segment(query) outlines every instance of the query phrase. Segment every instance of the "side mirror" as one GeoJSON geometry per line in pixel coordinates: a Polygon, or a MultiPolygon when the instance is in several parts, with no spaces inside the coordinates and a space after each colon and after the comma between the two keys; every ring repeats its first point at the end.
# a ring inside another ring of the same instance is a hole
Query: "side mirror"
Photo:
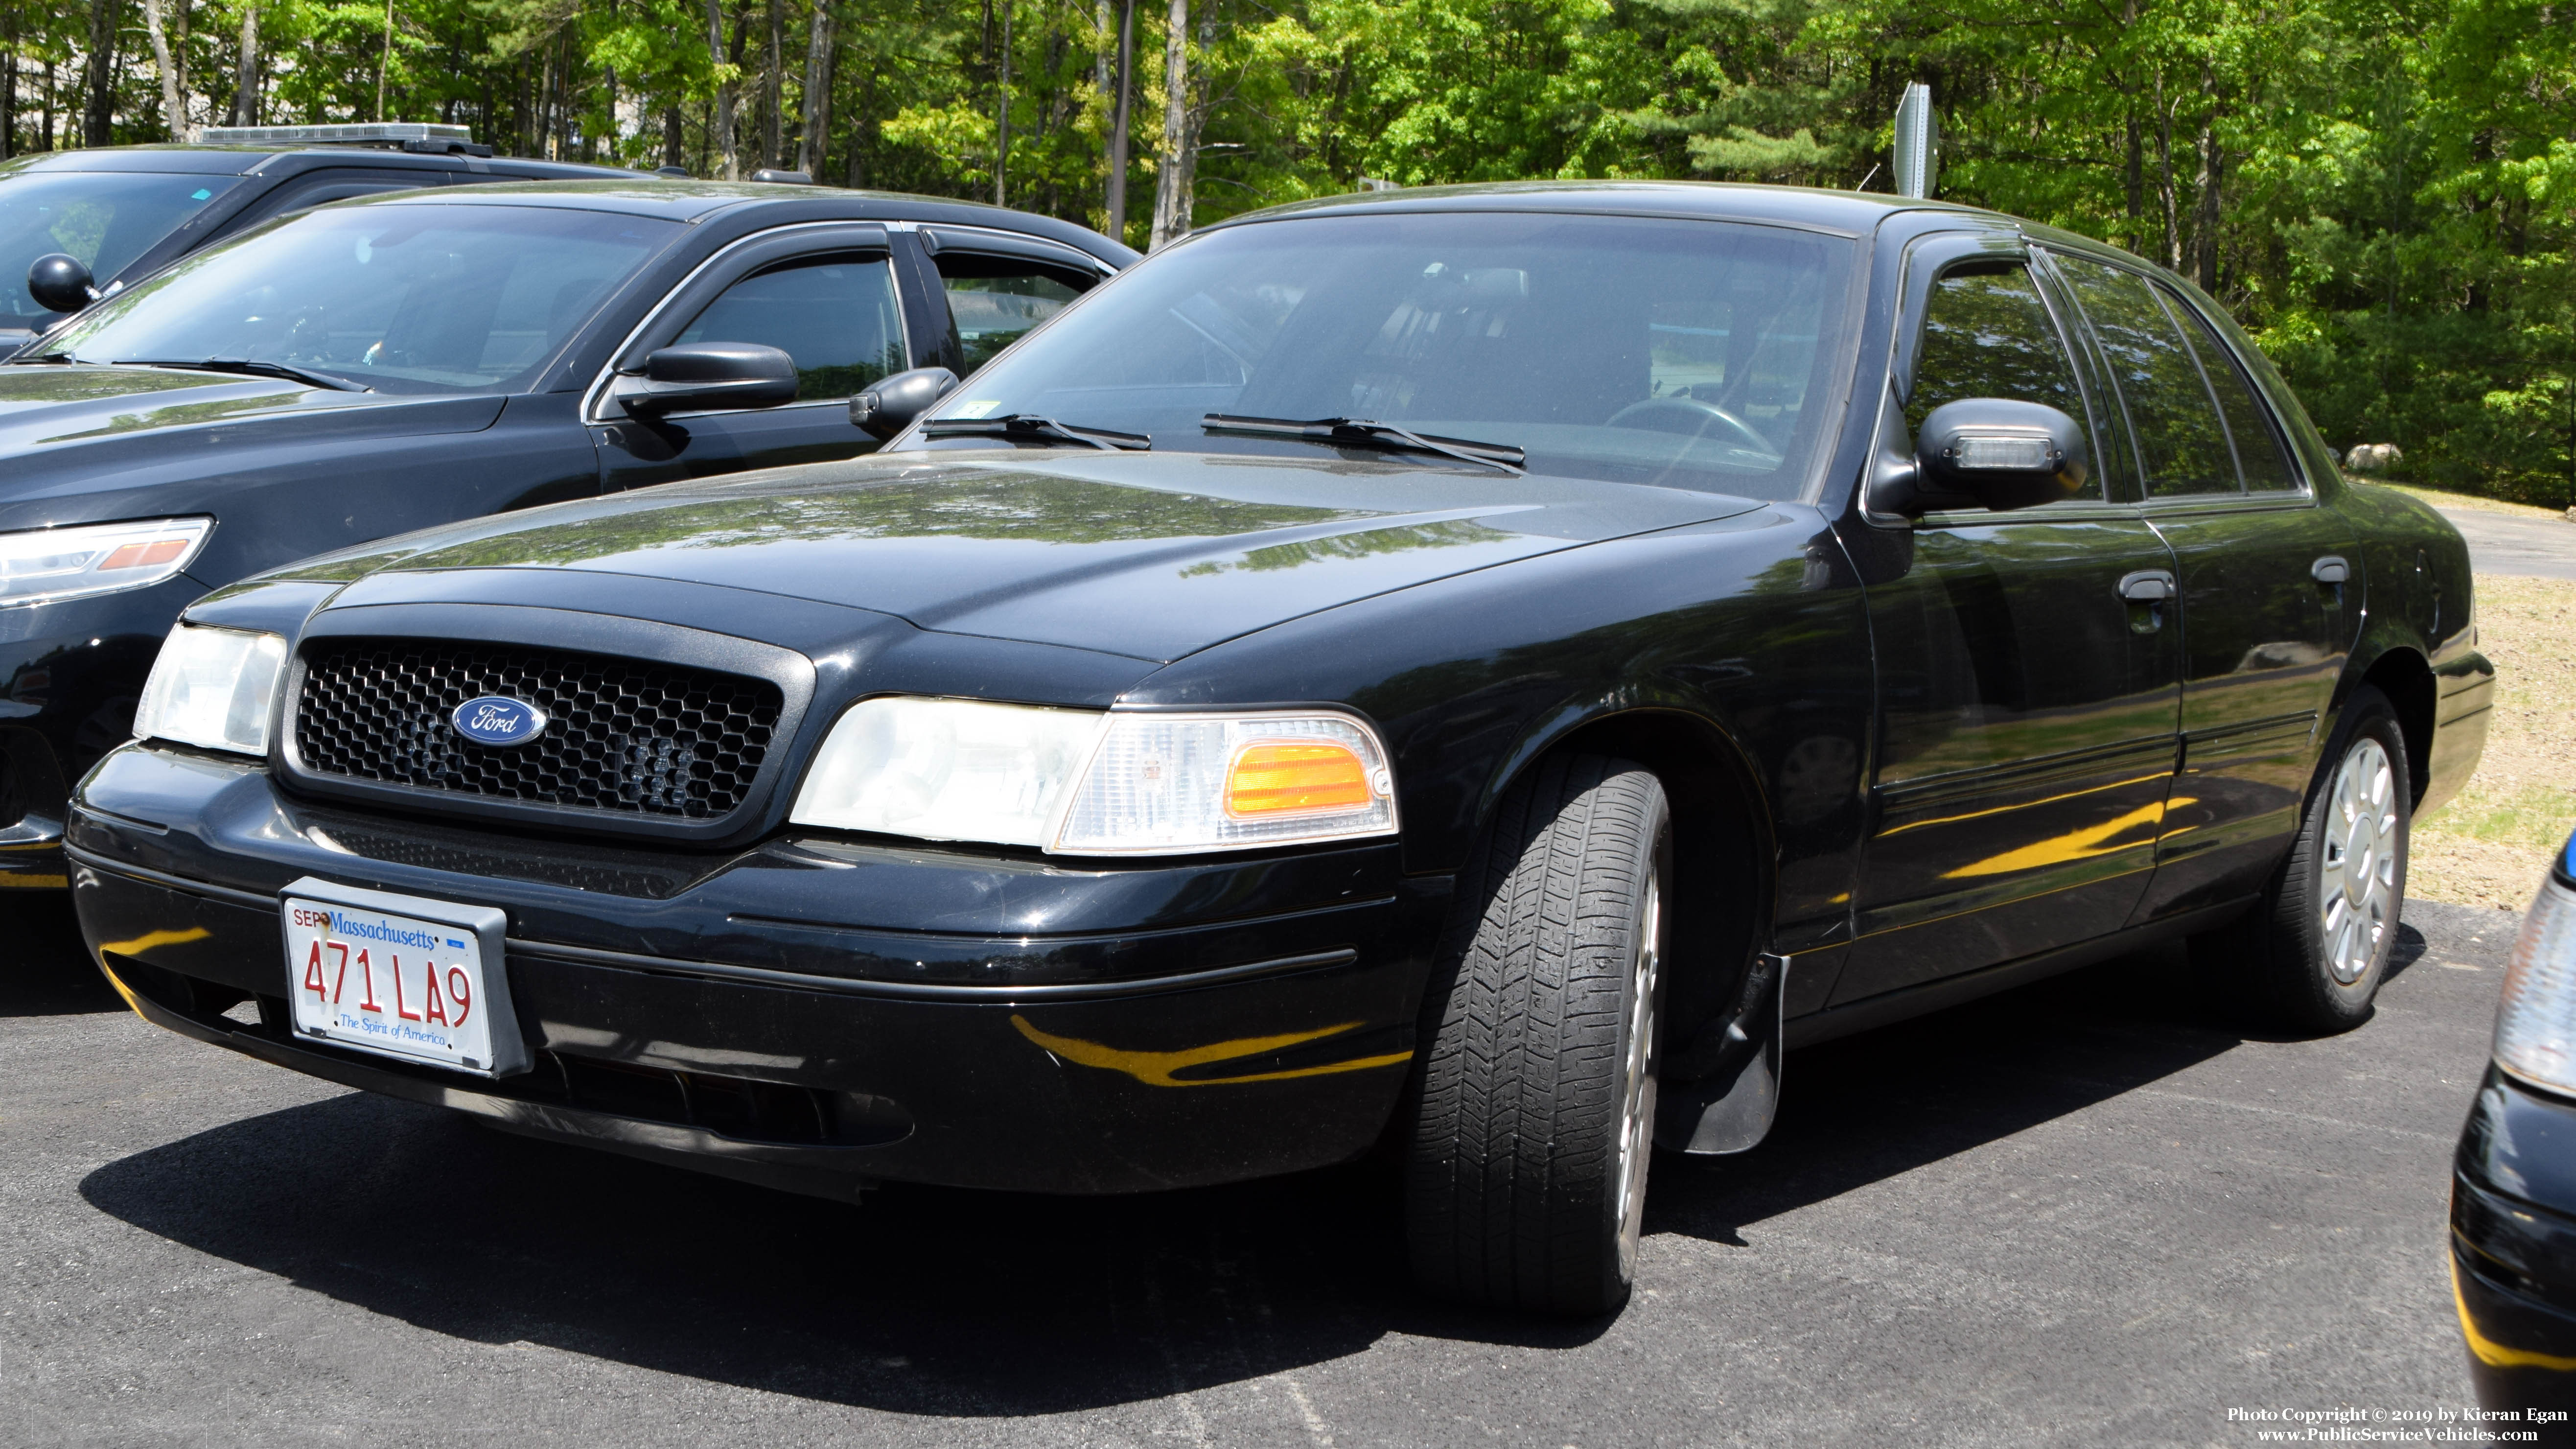
{"type": "Polygon", "coordinates": [[[925,367],[894,374],[854,396],[849,403],[850,422],[882,441],[891,439],[959,385],[960,378],[945,367],[925,367]]]}
{"type": "Polygon", "coordinates": [[[28,295],[40,306],[57,313],[77,312],[99,297],[90,269],[75,257],[57,252],[38,257],[30,266],[26,282],[28,295]]]}
{"type": "Polygon", "coordinates": [[[2084,434],[2074,420],[2056,407],[2022,401],[1981,398],[1955,401],[1936,408],[1926,418],[1916,443],[1916,512],[1964,504],[1999,511],[2021,509],[2074,497],[2090,474],[2084,434]]]}
{"type": "Polygon", "coordinates": [[[751,343],[716,342],[687,344],[658,349],[647,356],[640,378],[631,374],[621,379],[613,396],[628,414],[641,417],[684,411],[767,407],[792,402],[797,397],[798,379],[794,360],[782,349],[751,343]]]}

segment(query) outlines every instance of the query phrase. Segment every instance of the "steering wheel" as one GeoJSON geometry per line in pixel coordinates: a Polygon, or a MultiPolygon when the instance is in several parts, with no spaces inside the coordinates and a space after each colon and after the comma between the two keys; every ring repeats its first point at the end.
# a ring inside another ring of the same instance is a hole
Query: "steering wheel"
{"type": "MultiPolygon", "coordinates": [[[[1606,425],[1611,427],[1638,426],[1630,420],[1664,414],[1678,421],[1697,419],[1698,427],[1689,430],[1693,437],[1704,436],[1711,421],[1721,423],[1757,451],[1771,455],[1778,451],[1761,433],[1745,421],[1717,405],[1690,396],[1675,395],[1644,400],[1620,409],[1609,418],[1606,425]]],[[[1654,427],[1655,431],[1680,432],[1678,428],[1654,427]]]]}

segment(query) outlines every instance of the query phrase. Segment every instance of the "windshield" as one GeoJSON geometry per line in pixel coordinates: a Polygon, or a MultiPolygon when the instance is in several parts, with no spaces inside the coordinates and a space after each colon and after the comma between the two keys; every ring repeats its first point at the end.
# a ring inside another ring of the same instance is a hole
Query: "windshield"
{"type": "Polygon", "coordinates": [[[84,362],[238,360],[283,364],[387,392],[434,393],[505,389],[521,384],[608,294],[680,230],[675,222],[588,211],[447,203],[428,205],[364,205],[313,212],[191,257],[81,315],[39,348],[84,362]]]}
{"type": "MultiPolygon", "coordinates": [[[[931,417],[954,421],[1038,414],[1072,427],[1150,435],[1154,449],[1329,455],[1351,435],[1324,444],[1207,432],[1208,413],[1305,420],[1341,417],[1396,425],[1406,432],[1524,449],[1529,471],[1789,499],[1807,490],[1838,358],[1853,244],[1785,228],[1713,222],[1533,214],[1441,213],[1291,219],[1213,231],[1138,265],[958,389],[931,417]]],[[[992,446],[991,439],[954,433],[934,446],[992,446]]]]}
{"type": "Polygon", "coordinates": [[[32,261],[58,251],[81,260],[101,286],[195,213],[236,186],[239,178],[193,174],[46,171],[0,176],[0,328],[42,329],[60,316],[33,302],[24,285],[32,261]]]}

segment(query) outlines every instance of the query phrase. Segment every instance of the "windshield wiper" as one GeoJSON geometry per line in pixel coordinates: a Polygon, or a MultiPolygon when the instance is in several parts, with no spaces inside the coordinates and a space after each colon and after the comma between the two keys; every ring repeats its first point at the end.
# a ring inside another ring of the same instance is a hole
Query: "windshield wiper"
{"type": "Polygon", "coordinates": [[[147,366],[282,378],[304,382],[311,385],[342,391],[369,392],[374,390],[350,380],[273,361],[219,357],[190,360],[168,359],[118,359],[113,365],[147,366]]]}
{"type": "Polygon", "coordinates": [[[54,365],[79,365],[82,361],[69,351],[54,351],[27,357],[12,357],[8,360],[11,365],[47,364],[54,365]]]}
{"type": "Polygon", "coordinates": [[[975,419],[935,419],[923,424],[923,435],[934,438],[961,436],[988,436],[1014,438],[1049,438],[1080,443],[1104,450],[1151,450],[1150,436],[1105,429],[1064,424],[1052,418],[1034,414],[1018,413],[991,418],[975,419]]]}
{"type": "Polygon", "coordinates": [[[1340,446],[1427,453],[1518,475],[1525,471],[1526,453],[1520,446],[1421,434],[1382,421],[1338,417],[1303,420],[1208,413],[1201,420],[1204,431],[1299,438],[1340,446]]]}

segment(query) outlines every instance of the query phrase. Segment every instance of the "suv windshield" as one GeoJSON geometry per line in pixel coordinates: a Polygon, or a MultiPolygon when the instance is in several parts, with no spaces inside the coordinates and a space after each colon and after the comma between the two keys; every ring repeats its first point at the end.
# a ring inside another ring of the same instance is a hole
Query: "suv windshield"
{"type": "Polygon", "coordinates": [[[191,257],[81,315],[38,348],[82,362],[230,360],[280,364],[386,392],[431,393],[508,389],[523,382],[609,293],[681,230],[675,222],[591,211],[452,203],[354,206],[313,212],[191,257]]]}
{"type": "Polygon", "coordinates": [[[168,173],[23,171],[0,175],[0,328],[42,329],[60,316],[34,303],[24,285],[32,261],[49,253],[64,252],[84,262],[101,286],[190,217],[238,184],[236,177],[168,173]]]}
{"type": "MultiPolygon", "coordinates": [[[[1853,243],[1792,229],[1720,222],[1481,212],[1298,218],[1213,230],[1139,264],[970,380],[931,415],[943,421],[1040,416],[1074,428],[1150,435],[1155,450],[1324,455],[1353,437],[1319,442],[1209,430],[1206,415],[1305,420],[1344,418],[1523,451],[1529,471],[1789,499],[1807,490],[1842,345],[1853,243]]],[[[935,446],[992,446],[953,426],[935,446]]]]}

